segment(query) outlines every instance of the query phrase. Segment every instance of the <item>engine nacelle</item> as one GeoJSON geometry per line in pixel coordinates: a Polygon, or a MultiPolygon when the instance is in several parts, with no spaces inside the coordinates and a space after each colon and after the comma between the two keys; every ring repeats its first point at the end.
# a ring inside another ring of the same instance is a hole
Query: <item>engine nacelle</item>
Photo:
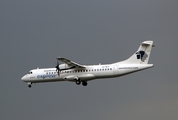
{"type": "Polygon", "coordinates": [[[60,65],[59,66],[59,67],[61,70],[64,69],[72,68],[66,64],[62,64],[60,65]]]}

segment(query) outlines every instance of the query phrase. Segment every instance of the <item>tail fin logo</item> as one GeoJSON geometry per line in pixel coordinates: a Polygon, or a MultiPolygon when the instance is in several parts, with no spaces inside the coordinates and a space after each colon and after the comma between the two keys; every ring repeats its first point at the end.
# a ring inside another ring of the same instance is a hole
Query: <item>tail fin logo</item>
{"type": "Polygon", "coordinates": [[[148,56],[145,52],[146,51],[141,51],[143,50],[136,52],[137,59],[141,59],[142,62],[144,62],[148,56]]]}

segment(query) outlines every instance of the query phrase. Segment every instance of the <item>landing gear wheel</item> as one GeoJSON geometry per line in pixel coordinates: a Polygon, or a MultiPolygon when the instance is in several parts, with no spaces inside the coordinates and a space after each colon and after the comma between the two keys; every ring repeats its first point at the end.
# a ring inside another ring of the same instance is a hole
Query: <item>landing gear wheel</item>
{"type": "Polygon", "coordinates": [[[76,80],[76,84],[79,85],[81,84],[81,81],[80,80],[76,80]]]}
{"type": "Polygon", "coordinates": [[[27,83],[29,88],[33,87],[32,86],[32,83],[27,83]]]}
{"type": "Polygon", "coordinates": [[[83,86],[87,86],[88,83],[85,81],[83,81],[82,84],[83,86]]]}
{"type": "Polygon", "coordinates": [[[30,83],[28,86],[30,89],[32,87],[30,83]]]}

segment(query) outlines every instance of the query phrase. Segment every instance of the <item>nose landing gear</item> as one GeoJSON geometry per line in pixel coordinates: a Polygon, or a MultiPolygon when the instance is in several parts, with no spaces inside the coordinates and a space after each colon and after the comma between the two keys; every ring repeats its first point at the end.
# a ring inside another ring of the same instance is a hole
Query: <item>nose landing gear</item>
{"type": "Polygon", "coordinates": [[[32,86],[32,83],[30,82],[27,83],[29,88],[33,87],[32,86]]]}

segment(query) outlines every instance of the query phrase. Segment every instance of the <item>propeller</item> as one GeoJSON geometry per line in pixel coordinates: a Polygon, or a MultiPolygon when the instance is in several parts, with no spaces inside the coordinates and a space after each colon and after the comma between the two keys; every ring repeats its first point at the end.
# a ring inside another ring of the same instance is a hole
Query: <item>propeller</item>
{"type": "Polygon", "coordinates": [[[58,74],[58,76],[61,70],[59,67],[59,61],[57,59],[57,63],[56,67],[55,67],[58,74]]]}

